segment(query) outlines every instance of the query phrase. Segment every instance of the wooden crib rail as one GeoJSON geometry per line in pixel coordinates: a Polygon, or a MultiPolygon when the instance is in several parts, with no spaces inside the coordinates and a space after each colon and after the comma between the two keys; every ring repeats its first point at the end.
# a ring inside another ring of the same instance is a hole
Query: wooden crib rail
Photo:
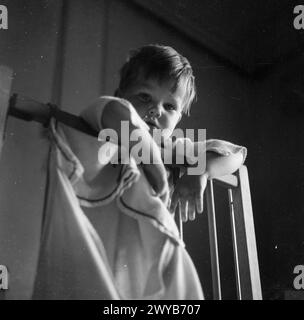
{"type": "Polygon", "coordinates": [[[228,193],[228,201],[230,217],[234,257],[235,275],[236,280],[237,296],[239,300],[262,300],[262,295],[255,233],[249,181],[247,168],[244,164],[234,175],[226,176],[219,179],[209,180],[206,190],[207,207],[211,261],[213,290],[213,298],[221,300],[222,296],[221,290],[220,267],[218,248],[216,226],[215,199],[214,198],[213,185],[215,184],[226,189],[228,193]]]}
{"type": "MultiPolygon", "coordinates": [[[[219,248],[218,243],[214,191],[214,185],[227,189],[228,197],[228,204],[229,208],[233,248],[236,285],[238,300],[262,300],[262,295],[255,232],[253,215],[249,182],[247,167],[244,165],[234,174],[208,180],[206,192],[208,224],[210,251],[212,279],[213,300],[222,300],[222,291],[220,271],[219,248]]],[[[183,226],[180,209],[179,212],[179,223],[181,238],[183,238],[183,226]]]]}

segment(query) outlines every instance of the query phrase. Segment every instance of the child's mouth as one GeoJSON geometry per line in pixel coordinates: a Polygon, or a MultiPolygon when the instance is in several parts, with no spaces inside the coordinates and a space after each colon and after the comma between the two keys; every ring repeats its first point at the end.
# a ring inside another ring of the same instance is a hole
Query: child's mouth
{"type": "Polygon", "coordinates": [[[146,121],[146,122],[148,125],[152,130],[155,129],[159,129],[159,128],[156,123],[155,123],[151,121],[146,121]]]}

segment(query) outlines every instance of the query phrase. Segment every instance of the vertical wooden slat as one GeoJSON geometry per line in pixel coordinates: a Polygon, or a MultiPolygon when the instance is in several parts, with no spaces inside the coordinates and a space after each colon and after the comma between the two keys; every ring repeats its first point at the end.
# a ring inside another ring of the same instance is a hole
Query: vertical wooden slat
{"type": "Polygon", "coordinates": [[[13,73],[11,69],[5,66],[0,66],[0,158],[1,156],[1,152],[3,145],[5,133],[5,128],[7,116],[7,114],[9,107],[9,102],[11,86],[13,77],[13,73]]]}
{"type": "Polygon", "coordinates": [[[234,212],[235,214],[235,228],[236,232],[240,279],[242,298],[246,300],[252,299],[257,300],[262,299],[258,260],[256,245],[253,215],[251,203],[250,186],[249,188],[248,174],[246,166],[242,166],[238,171],[237,174],[239,181],[239,187],[232,190],[234,212]]]}
{"type": "Polygon", "coordinates": [[[237,236],[236,231],[235,220],[235,216],[233,202],[233,198],[232,191],[229,187],[228,192],[229,205],[230,213],[230,217],[232,234],[233,248],[234,254],[235,272],[236,280],[237,296],[239,300],[242,300],[242,296],[240,278],[239,262],[238,251],[237,236]]]}
{"type": "Polygon", "coordinates": [[[219,264],[218,245],[217,236],[216,223],[215,208],[214,199],[213,184],[212,180],[208,180],[206,191],[207,206],[208,216],[209,238],[210,246],[211,264],[212,272],[213,296],[213,300],[222,300],[221,293],[220,269],[219,264]]]}

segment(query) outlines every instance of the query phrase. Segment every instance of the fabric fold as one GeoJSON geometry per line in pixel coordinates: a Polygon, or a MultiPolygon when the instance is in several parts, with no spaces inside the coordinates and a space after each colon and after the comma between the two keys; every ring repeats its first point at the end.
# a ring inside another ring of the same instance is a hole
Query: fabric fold
{"type": "Polygon", "coordinates": [[[78,158],[73,152],[62,130],[52,122],[51,128],[52,154],[50,162],[50,172],[51,176],[45,214],[45,218],[33,299],[203,299],[203,293],[195,268],[180,239],[177,227],[172,217],[158,197],[151,197],[152,191],[143,173],[135,164],[113,166],[109,164],[104,166],[91,181],[87,181],[84,176],[84,168],[78,158]]]}
{"type": "Polygon", "coordinates": [[[105,250],[95,230],[80,208],[68,177],[61,171],[58,165],[58,153],[63,152],[54,147],[52,151],[50,163],[50,177],[44,224],[42,234],[41,245],[33,295],[32,299],[57,299],[61,300],[70,299],[120,299],[120,296],[114,284],[113,277],[107,261],[105,250]]]}

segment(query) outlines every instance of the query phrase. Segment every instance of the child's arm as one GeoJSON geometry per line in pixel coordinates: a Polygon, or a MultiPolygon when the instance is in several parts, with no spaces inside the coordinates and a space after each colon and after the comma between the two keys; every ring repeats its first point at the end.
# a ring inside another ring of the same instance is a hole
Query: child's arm
{"type": "MultiPolygon", "coordinates": [[[[188,175],[185,173],[178,181],[172,196],[170,210],[174,212],[179,201],[180,203],[182,217],[183,221],[194,220],[196,212],[201,213],[203,210],[203,195],[207,184],[207,180],[210,179],[233,173],[243,164],[246,156],[246,149],[223,141],[230,150],[235,151],[228,154],[228,150],[223,149],[221,150],[227,154],[223,155],[212,151],[206,151],[206,168],[204,173],[199,175],[188,175]]],[[[214,149],[220,152],[220,148],[218,147],[214,149]]]]}
{"type": "Polygon", "coordinates": [[[244,156],[242,152],[232,153],[226,156],[220,155],[214,152],[211,152],[207,151],[206,156],[206,173],[210,179],[226,175],[231,174],[240,168],[244,161],[244,156]]]}
{"type": "MultiPolygon", "coordinates": [[[[141,163],[141,165],[149,182],[157,194],[165,201],[166,201],[169,192],[166,171],[162,162],[159,148],[154,141],[149,133],[148,128],[144,121],[140,118],[135,110],[128,101],[121,99],[110,100],[106,105],[99,108],[99,104],[103,104],[102,100],[97,99],[86,111],[82,113],[82,117],[98,129],[114,129],[118,138],[118,144],[122,146],[127,139],[121,139],[123,135],[125,137],[129,132],[129,137],[134,130],[138,130],[141,140],[141,145],[143,148],[142,152],[146,154],[154,155],[154,158],[158,161],[148,164],[141,163]],[[121,121],[128,121],[129,125],[128,132],[122,132],[121,121]],[[94,117],[91,116],[97,115],[101,118],[96,120],[100,125],[94,124],[94,117]],[[99,110],[102,109],[101,115],[93,110],[99,110]]],[[[137,141],[129,141],[129,146],[123,146],[129,148],[128,152],[132,151],[133,146],[139,142],[137,141]]],[[[136,158],[137,153],[131,154],[137,163],[138,162],[136,158]]]]}

